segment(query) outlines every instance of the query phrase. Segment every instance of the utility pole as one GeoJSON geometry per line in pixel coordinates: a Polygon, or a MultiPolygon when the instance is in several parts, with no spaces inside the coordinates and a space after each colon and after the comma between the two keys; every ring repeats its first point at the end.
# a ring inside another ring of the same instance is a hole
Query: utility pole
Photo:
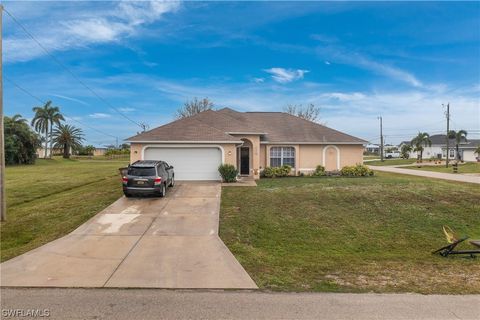
{"type": "Polygon", "coordinates": [[[0,4],[0,220],[5,222],[6,218],[6,208],[5,185],[5,159],[4,136],[4,127],[3,104],[3,49],[2,44],[3,40],[2,35],[2,24],[3,6],[4,5],[0,4]]]}
{"type": "Polygon", "coordinates": [[[384,160],[384,147],[383,130],[382,117],[380,116],[378,117],[377,117],[380,121],[380,148],[381,162],[385,161],[384,160]]]}
{"type": "Polygon", "coordinates": [[[450,133],[449,126],[450,118],[449,103],[447,103],[447,110],[445,114],[446,116],[447,122],[447,126],[446,143],[446,168],[448,168],[449,164],[449,131],[450,133]]]}

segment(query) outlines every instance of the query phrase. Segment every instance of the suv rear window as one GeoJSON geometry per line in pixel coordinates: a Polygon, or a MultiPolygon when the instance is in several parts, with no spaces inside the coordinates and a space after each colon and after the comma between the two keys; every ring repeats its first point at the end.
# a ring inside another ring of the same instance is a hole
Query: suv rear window
{"type": "Polygon", "coordinates": [[[155,167],[130,167],[128,170],[128,175],[133,176],[156,176],[156,172],[155,167]]]}

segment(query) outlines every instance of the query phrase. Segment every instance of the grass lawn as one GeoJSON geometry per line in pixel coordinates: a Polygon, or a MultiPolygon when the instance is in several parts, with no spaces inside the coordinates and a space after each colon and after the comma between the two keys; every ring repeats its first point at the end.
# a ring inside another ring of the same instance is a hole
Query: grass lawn
{"type": "MultiPolygon", "coordinates": [[[[420,168],[417,167],[419,166],[410,166],[404,168],[412,169],[428,171],[440,172],[449,173],[453,173],[453,169],[451,165],[451,163],[447,169],[445,165],[437,166],[424,166],[420,168]]],[[[478,162],[472,163],[474,162],[467,162],[469,163],[459,164],[458,169],[458,173],[480,173],[480,163],[478,162]]]]}
{"type": "Polygon", "coordinates": [[[362,178],[306,178],[261,179],[256,188],[223,188],[222,193],[220,236],[255,281],[260,288],[283,291],[388,292],[453,293],[480,293],[480,257],[473,259],[454,256],[444,258],[430,253],[445,244],[445,240],[441,228],[445,223],[462,235],[467,234],[475,238],[480,238],[478,186],[474,185],[379,172],[374,177],[362,178]]]}
{"type": "Polygon", "coordinates": [[[363,158],[365,160],[379,159],[380,157],[381,156],[375,155],[367,155],[369,156],[364,155],[363,158]]]}
{"type": "Polygon", "coordinates": [[[115,200],[120,197],[122,193],[118,168],[124,166],[129,162],[107,161],[79,161],[56,158],[52,160],[38,159],[35,165],[21,166],[7,166],[6,171],[7,221],[1,223],[1,262],[49,242],[68,233],[115,200]]]}
{"type": "Polygon", "coordinates": [[[371,161],[365,162],[366,165],[381,166],[388,166],[399,165],[414,164],[416,161],[416,159],[385,159],[384,162],[379,161],[381,160],[375,161],[371,161]]]}

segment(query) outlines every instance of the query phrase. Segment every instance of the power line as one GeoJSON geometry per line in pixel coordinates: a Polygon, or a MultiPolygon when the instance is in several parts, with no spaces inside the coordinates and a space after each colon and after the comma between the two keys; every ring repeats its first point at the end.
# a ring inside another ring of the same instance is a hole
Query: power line
{"type": "Polygon", "coordinates": [[[11,19],[31,38],[40,48],[60,66],[72,76],[76,80],[83,86],[88,90],[95,96],[114,110],[123,117],[138,126],[142,128],[141,124],[132,119],[119,110],[98,94],[78,77],[64,64],[59,60],[46,48],[26,29],[24,25],[19,22],[9,11],[4,8],[4,10],[11,19]]]}
{"type": "MultiPolygon", "coordinates": [[[[29,92],[29,91],[22,87],[12,80],[4,75],[4,78],[12,84],[18,89],[39,102],[42,104],[45,104],[45,101],[44,101],[33,94],[29,92]]],[[[118,137],[112,135],[104,132],[86,124],[69,116],[63,112],[62,113],[70,119],[74,121],[103,135],[111,137],[115,139],[118,139],[118,137]]]]}

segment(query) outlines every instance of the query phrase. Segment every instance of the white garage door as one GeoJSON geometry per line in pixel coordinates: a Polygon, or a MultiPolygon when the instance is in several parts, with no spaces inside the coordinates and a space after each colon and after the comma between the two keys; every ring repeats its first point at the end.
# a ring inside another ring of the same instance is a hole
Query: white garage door
{"type": "Polygon", "coordinates": [[[221,149],[214,147],[183,147],[179,148],[167,147],[148,147],[144,153],[144,160],[161,160],[166,162],[174,167],[175,177],[176,180],[220,180],[221,178],[218,172],[218,167],[221,163],[222,159],[221,149]]]}

